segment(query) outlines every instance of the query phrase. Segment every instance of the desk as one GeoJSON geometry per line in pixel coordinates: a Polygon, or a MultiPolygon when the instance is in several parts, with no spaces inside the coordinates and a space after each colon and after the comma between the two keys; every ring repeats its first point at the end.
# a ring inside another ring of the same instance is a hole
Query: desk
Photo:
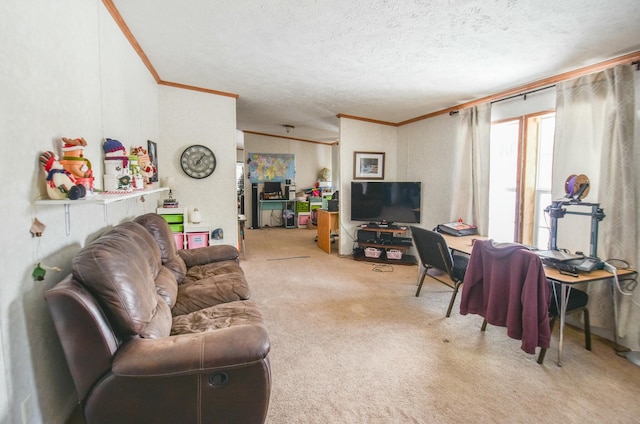
{"type": "MultiPolygon", "coordinates": [[[[258,222],[257,224],[258,228],[262,228],[262,210],[279,210],[290,209],[295,215],[296,207],[296,200],[284,199],[275,199],[273,200],[259,200],[258,209],[258,222]]],[[[287,227],[286,222],[283,222],[284,226],[287,227]]],[[[293,223],[295,224],[295,218],[293,223]]]]}
{"type": "MultiPolygon", "coordinates": [[[[561,274],[557,269],[545,266],[545,274],[548,280],[551,280],[555,284],[559,284],[563,286],[563,290],[560,290],[561,294],[559,301],[560,320],[559,329],[558,360],[558,365],[562,366],[562,359],[564,332],[568,294],[574,284],[587,283],[603,280],[610,280],[612,289],[614,275],[604,270],[596,270],[589,273],[582,273],[575,277],[569,275],[561,274]]],[[[473,239],[484,240],[489,238],[481,236],[463,236],[459,237],[443,234],[449,248],[456,251],[466,254],[471,254],[473,239]]],[[[635,270],[625,269],[618,269],[617,273],[619,277],[635,274],[635,270]]],[[[617,348],[616,305],[614,302],[614,339],[617,348]]],[[[612,290],[612,298],[615,303],[615,290],[612,290]]]]}
{"type": "Polygon", "coordinates": [[[450,250],[457,251],[464,254],[470,255],[472,250],[474,240],[486,240],[489,238],[485,236],[474,235],[464,236],[455,236],[441,233],[447,244],[450,250]]]}
{"type": "Polygon", "coordinates": [[[318,247],[330,254],[331,252],[331,230],[339,230],[339,212],[332,212],[321,209],[317,209],[317,224],[318,222],[317,231],[318,239],[317,241],[318,247]]]}
{"type": "MultiPolygon", "coordinates": [[[[559,301],[560,320],[558,354],[557,366],[562,366],[563,334],[565,325],[567,301],[569,292],[574,284],[587,283],[603,280],[609,280],[612,288],[612,294],[614,317],[614,334],[615,346],[617,349],[617,316],[614,283],[614,276],[610,272],[603,270],[595,270],[589,273],[581,273],[576,277],[560,273],[557,269],[545,266],[545,276],[555,284],[560,284],[564,290],[560,290],[561,294],[559,301]]],[[[626,269],[618,269],[617,273],[618,277],[635,274],[636,270],[626,269]]]]}

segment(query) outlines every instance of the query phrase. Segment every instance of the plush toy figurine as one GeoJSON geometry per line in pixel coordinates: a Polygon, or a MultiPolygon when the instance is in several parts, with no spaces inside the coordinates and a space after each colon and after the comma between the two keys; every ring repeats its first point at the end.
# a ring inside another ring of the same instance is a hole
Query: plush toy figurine
{"type": "Polygon", "coordinates": [[[85,158],[83,154],[84,148],[87,144],[84,138],[71,139],[63,137],[62,140],[64,144],[61,149],[63,156],[60,162],[66,170],[72,173],[76,178],[91,178],[92,176],[91,164],[89,160],[85,158]]]}
{"type": "Polygon", "coordinates": [[[54,153],[50,151],[42,153],[39,160],[43,167],[46,174],[46,184],[47,194],[50,199],[59,200],[69,199],[73,201],[86,196],[86,188],[80,184],[76,184],[76,179],[69,171],[65,170],[56,158],[54,153]]]}
{"type": "Polygon", "coordinates": [[[156,172],[156,168],[153,164],[147,152],[147,150],[140,146],[132,149],[132,154],[134,154],[138,157],[138,161],[139,171],[147,185],[152,184],[151,180],[153,176],[156,172]]]}

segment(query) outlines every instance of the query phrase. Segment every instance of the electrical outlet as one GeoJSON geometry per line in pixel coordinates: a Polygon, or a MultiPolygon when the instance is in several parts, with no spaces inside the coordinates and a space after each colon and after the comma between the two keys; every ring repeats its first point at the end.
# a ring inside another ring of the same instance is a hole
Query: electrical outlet
{"type": "Polygon", "coordinates": [[[31,393],[21,402],[22,422],[24,424],[29,424],[32,422],[33,416],[33,409],[31,393]]]}

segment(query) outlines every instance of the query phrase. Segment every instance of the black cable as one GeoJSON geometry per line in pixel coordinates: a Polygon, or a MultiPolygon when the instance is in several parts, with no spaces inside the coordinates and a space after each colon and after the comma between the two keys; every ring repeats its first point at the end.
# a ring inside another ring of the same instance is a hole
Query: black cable
{"type": "Polygon", "coordinates": [[[383,264],[379,265],[375,265],[372,269],[373,272],[393,272],[394,270],[393,266],[389,264],[383,264]]]}

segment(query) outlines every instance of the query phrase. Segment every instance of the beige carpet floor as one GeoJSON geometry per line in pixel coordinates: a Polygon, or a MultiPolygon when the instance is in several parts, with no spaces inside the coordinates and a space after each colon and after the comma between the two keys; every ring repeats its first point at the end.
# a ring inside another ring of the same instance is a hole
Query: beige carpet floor
{"type": "Polygon", "coordinates": [[[451,292],[449,288],[432,280],[426,281],[420,297],[415,297],[418,266],[382,266],[337,256],[337,245],[331,255],[321,251],[314,241],[315,231],[303,229],[266,228],[246,231],[246,257],[240,261],[252,289],[252,298],[262,309],[271,338],[272,394],[267,422],[271,424],[316,423],[640,423],[640,368],[615,353],[611,342],[595,337],[592,352],[585,350],[583,332],[574,328],[566,329],[563,367],[557,365],[557,327],[552,336],[552,346],[543,365],[536,364],[536,356],[520,351],[520,341],[508,338],[504,328],[489,326],[486,332],[479,331],[483,319],[477,315],[460,316],[457,301],[450,319],[444,316],[451,292]]]}

